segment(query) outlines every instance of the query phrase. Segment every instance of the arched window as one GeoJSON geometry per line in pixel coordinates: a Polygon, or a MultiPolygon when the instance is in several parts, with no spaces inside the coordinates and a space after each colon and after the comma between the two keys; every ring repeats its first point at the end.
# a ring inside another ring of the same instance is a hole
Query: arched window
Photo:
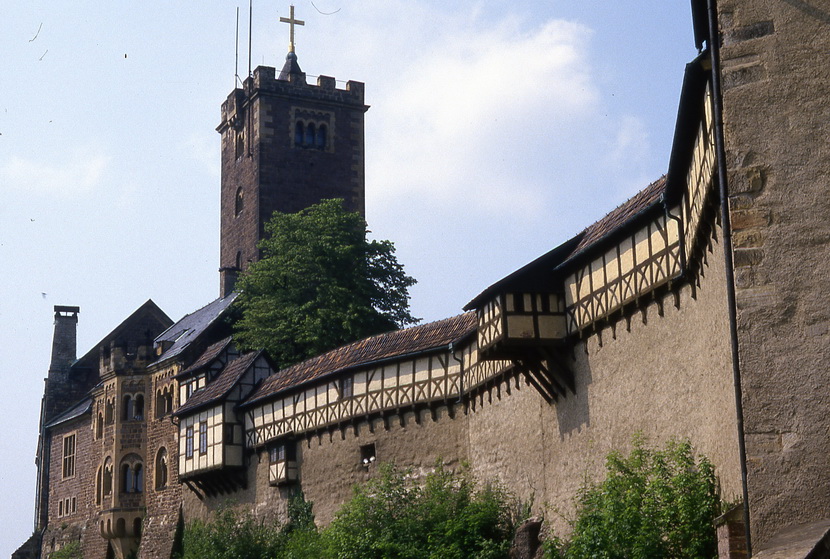
{"type": "Polygon", "coordinates": [[[105,421],[108,425],[113,423],[114,415],[114,401],[111,399],[107,401],[105,408],[105,421]]]}
{"type": "Polygon", "coordinates": [[[235,261],[235,266],[237,270],[241,270],[242,268],[242,255],[241,251],[237,251],[235,261]]]}
{"type": "Polygon", "coordinates": [[[143,467],[141,463],[133,465],[132,474],[133,480],[132,485],[133,491],[139,493],[143,492],[143,467]]]}
{"type": "Polygon", "coordinates": [[[127,421],[133,419],[133,402],[132,395],[128,394],[123,397],[122,416],[122,420],[127,421]]]}
{"type": "Polygon", "coordinates": [[[234,145],[235,153],[235,157],[238,159],[244,155],[245,145],[244,132],[240,130],[235,133],[234,145]]]}
{"type": "Polygon", "coordinates": [[[306,131],[304,144],[307,146],[313,146],[315,139],[315,126],[313,123],[309,123],[306,128],[306,131]]]}
{"type": "Polygon", "coordinates": [[[327,127],[325,124],[321,124],[317,130],[315,146],[317,149],[324,150],[326,149],[327,139],[327,127]]]}
{"type": "Polygon", "coordinates": [[[120,538],[126,536],[126,518],[121,517],[116,520],[116,524],[115,535],[120,538]]]}
{"type": "Polygon", "coordinates": [[[144,398],[143,394],[137,394],[134,399],[134,403],[133,418],[136,420],[143,420],[144,414],[144,398]]]}
{"type": "Polygon", "coordinates": [[[173,409],[173,387],[169,387],[169,388],[165,390],[164,399],[165,397],[165,407],[166,413],[171,413],[173,409]]]}
{"type": "Polygon", "coordinates": [[[100,440],[103,436],[104,421],[104,417],[103,413],[99,411],[97,415],[96,427],[95,438],[100,440]]]}
{"type": "Polygon", "coordinates": [[[295,125],[295,135],[294,140],[295,146],[302,146],[304,139],[304,126],[302,122],[298,121],[295,125]]]}
{"type": "Polygon", "coordinates": [[[101,505],[103,493],[103,467],[99,467],[96,474],[96,505],[101,505]]]}
{"type": "Polygon", "coordinates": [[[111,458],[108,457],[105,461],[103,471],[103,481],[102,485],[103,489],[103,495],[106,496],[112,494],[113,476],[113,466],[111,458]]]}
{"type": "Polygon", "coordinates": [[[244,192],[242,188],[243,187],[239,187],[236,192],[235,197],[235,216],[239,216],[243,210],[244,204],[244,192]]]}
{"type": "Polygon", "coordinates": [[[159,449],[156,457],[155,466],[155,489],[158,490],[165,488],[168,482],[167,455],[167,450],[163,447],[159,449]]]}
{"type": "Polygon", "coordinates": [[[121,469],[121,492],[128,493],[133,491],[133,478],[129,464],[122,464],[121,469]]]}
{"type": "Polygon", "coordinates": [[[161,389],[156,390],[155,403],[155,417],[158,418],[162,417],[165,414],[164,399],[161,389]]]}

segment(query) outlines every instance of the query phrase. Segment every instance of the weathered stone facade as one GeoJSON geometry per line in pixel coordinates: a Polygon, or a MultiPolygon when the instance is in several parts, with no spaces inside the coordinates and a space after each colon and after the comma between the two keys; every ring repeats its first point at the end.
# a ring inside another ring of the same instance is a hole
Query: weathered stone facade
{"type": "MultiPolygon", "coordinates": [[[[724,499],[742,503],[720,522],[722,557],[742,557],[741,540],[759,552],[783,530],[801,525],[822,528],[830,515],[828,376],[830,308],[823,300],[824,279],[830,275],[829,151],[822,147],[830,121],[829,10],[798,0],[721,0],[715,11],[722,35],[721,58],[711,59],[706,3],[693,1],[694,27],[702,54],[687,67],[669,173],[575,237],[493,285],[468,304],[470,314],[362,340],[281,371],[272,371],[266,355],[242,355],[233,348],[227,319],[233,295],[219,299],[172,325],[155,310],[129,318],[88,355],[74,362],[77,309],[63,306],[58,314],[41,431],[38,524],[43,555],[80,538],[86,557],[122,556],[137,546],[140,559],[170,558],[177,526],[229,505],[264,519],[284,520],[288,498],[301,487],[320,523],[328,523],[356,485],[371,477],[379,462],[393,462],[423,476],[440,460],[452,467],[465,462],[481,479],[496,480],[540,514],[548,506],[567,516],[584,477],[600,479],[609,450],[626,450],[637,431],[656,443],[675,437],[687,438],[715,464],[724,499]],[[125,460],[134,476],[136,459],[144,476],[140,490],[119,477],[125,460]],[[728,213],[720,214],[720,186],[728,187],[728,213]],[[110,492],[101,482],[109,464],[110,492]],[[136,415],[136,396],[142,395],[143,412],[136,415]],[[739,527],[747,510],[750,530],[739,527]],[[67,456],[75,458],[69,475],[67,456]]],[[[222,105],[222,294],[230,293],[236,273],[259,257],[255,246],[272,211],[298,211],[323,198],[342,197],[351,209],[363,210],[363,85],[352,81],[341,91],[330,77],[310,86],[290,56],[282,73],[261,66],[222,105]]],[[[551,515],[546,530],[567,531],[562,515],[551,515]]],[[[819,549],[819,536],[802,549],[819,549]]]]}
{"type": "Polygon", "coordinates": [[[826,54],[830,45],[830,10],[825,3],[759,0],[751,2],[722,0],[717,8],[723,37],[722,58],[724,133],[734,245],[738,327],[746,439],[750,519],[756,549],[782,528],[830,517],[830,438],[828,434],[830,338],[830,309],[823,296],[830,273],[830,224],[828,207],[830,153],[821,146],[830,131],[830,69],[826,54]]]}

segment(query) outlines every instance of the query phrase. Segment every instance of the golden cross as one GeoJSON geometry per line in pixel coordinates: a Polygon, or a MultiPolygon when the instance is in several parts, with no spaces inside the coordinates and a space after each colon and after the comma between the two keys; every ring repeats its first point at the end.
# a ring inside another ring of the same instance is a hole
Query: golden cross
{"type": "Polygon", "coordinates": [[[305,22],[294,18],[294,5],[290,5],[290,10],[288,18],[280,17],[280,22],[287,23],[289,24],[290,29],[289,52],[292,53],[295,51],[294,44],[294,26],[297,25],[304,26],[305,22]]]}

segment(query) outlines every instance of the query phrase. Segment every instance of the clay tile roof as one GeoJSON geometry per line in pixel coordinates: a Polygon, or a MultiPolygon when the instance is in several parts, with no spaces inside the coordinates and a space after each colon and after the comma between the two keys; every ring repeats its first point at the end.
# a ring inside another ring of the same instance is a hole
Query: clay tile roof
{"type": "Polygon", "coordinates": [[[544,289],[540,286],[551,279],[544,273],[557,270],[618,234],[628,226],[636,222],[637,218],[660,203],[666,188],[666,176],[663,176],[578,234],[547,253],[488,287],[465,306],[465,310],[477,308],[496,293],[511,289],[527,290],[544,289]]]}
{"type": "Polygon", "coordinates": [[[228,337],[210,345],[200,357],[188,368],[177,374],[175,378],[182,378],[208,365],[226,349],[232,343],[232,337],[228,337]]]}
{"type": "Polygon", "coordinates": [[[588,227],[583,231],[581,240],[568,258],[568,261],[585,252],[605,239],[616,233],[634,218],[660,202],[666,187],[666,176],[664,175],[636,194],[602,218],[588,227]]]}
{"type": "Polygon", "coordinates": [[[476,330],[476,313],[466,313],[451,318],[371,337],[346,345],[284,369],[266,379],[247,401],[246,405],[274,396],[281,392],[339,372],[380,361],[415,354],[442,347],[460,340],[476,330]]]}
{"type": "Polygon", "coordinates": [[[247,353],[231,361],[219,375],[209,384],[193,393],[186,403],[181,406],[176,410],[174,415],[181,416],[205,407],[218,401],[225,397],[262,352],[258,351],[247,353]]]}

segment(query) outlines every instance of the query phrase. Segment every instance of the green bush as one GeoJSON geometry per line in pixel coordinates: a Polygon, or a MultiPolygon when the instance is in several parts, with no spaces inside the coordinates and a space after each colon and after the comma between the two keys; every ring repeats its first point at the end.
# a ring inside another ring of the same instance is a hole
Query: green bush
{"type": "Polygon", "coordinates": [[[423,559],[503,558],[507,556],[513,532],[508,499],[504,492],[493,486],[479,487],[468,472],[453,473],[439,463],[435,471],[428,475],[423,486],[410,482],[406,473],[390,465],[381,465],[379,476],[366,484],[356,488],[354,497],[341,509],[332,523],[322,535],[327,556],[339,559],[423,559]]]}
{"type": "Polygon", "coordinates": [[[54,552],[49,555],[49,559],[84,559],[79,541],[74,541],[65,545],[59,550],[54,552]]]}
{"type": "Polygon", "coordinates": [[[320,532],[315,527],[311,504],[300,495],[288,504],[289,521],[283,526],[258,523],[250,514],[240,515],[228,509],[218,512],[210,523],[195,521],[184,527],[182,559],[374,559],[506,559],[513,533],[509,500],[504,492],[493,486],[479,486],[468,472],[454,473],[438,464],[436,470],[427,476],[423,486],[413,482],[406,472],[389,465],[381,465],[378,477],[356,488],[353,498],[343,506],[330,526],[320,532]]]}
{"type": "Polygon", "coordinates": [[[669,441],[663,450],[648,449],[642,436],[635,436],[633,449],[627,457],[615,452],[607,457],[607,479],[601,483],[584,485],[578,497],[578,509],[570,542],[564,545],[549,545],[550,555],[573,559],[591,558],[606,559],[711,558],[718,556],[713,520],[720,514],[720,502],[713,465],[704,457],[697,459],[689,441],[669,441]]]}

